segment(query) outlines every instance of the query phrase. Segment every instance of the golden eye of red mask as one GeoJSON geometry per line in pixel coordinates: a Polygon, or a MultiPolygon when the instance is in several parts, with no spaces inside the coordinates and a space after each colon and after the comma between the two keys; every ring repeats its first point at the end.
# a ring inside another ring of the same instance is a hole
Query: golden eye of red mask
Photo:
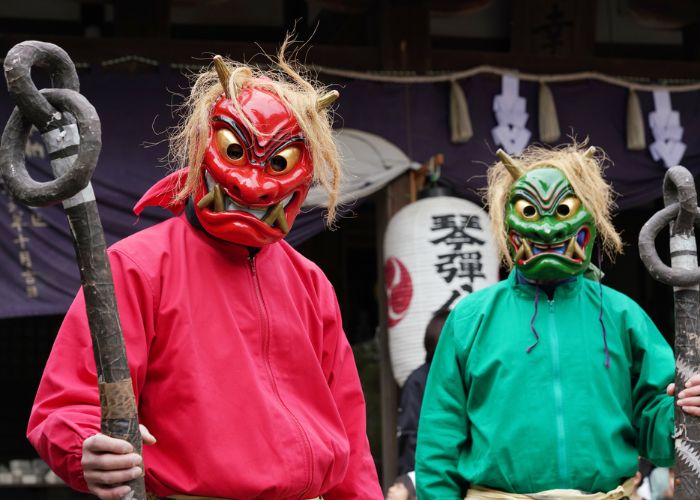
{"type": "Polygon", "coordinates": [[[290,146],[274,155],[268,162],[268,172],[273,175],[282,175],[292,170],[298,162],[301,156],[301,149],[297,146],[290,146]]]}
{"type": "Polygon", "coordinates": [[[235,165],[239,165],[245,163],[245,151],[236,136],[230,129],[223,128],[216,131],[216,143],[220,154],[231,163],[235,165]]]}
{"type": "MultiPolygon", "coordinates": [[[[234,165],[240,165],[245,163],[246,159],[245,150],[233,132],[225,127],[216,131],[216,142],[219,153],[230,163],[234,165]]],[[[301,158],[301,148],[297,146],[290,146],[275,154],[268,162],[268,173],[275,175],[282,175],[292,170],[301,158]]]]}

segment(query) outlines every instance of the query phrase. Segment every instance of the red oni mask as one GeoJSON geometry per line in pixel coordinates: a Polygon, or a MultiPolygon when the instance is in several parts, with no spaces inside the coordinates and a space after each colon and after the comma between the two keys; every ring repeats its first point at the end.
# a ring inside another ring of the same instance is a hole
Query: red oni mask
{"type": "Polygon", "coordinates": [[[269,91],[247,87],[240,92],[238,99],[244,116],[261,134],[256,133],[247,126],[229,99],[222,96],[212,109],[208,143],[203,162],[202,182],[194,197],[196,215],[204,229],[212,235],[223,240],[251,247],[260,247],[283,238],[289,231],[309,190],[313,176],[313,167],[310,155],[306,148],[302,132],[296,120],[276,94],[269,91]]]}

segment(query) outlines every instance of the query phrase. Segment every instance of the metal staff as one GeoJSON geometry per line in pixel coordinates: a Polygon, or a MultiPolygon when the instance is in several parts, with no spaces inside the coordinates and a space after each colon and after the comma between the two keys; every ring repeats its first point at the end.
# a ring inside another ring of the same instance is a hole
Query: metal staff
{"type": "MultiPolygon", "coordinates": [[[[93,106],[79,92],[77,72],[67,53],[56,45],[28,40],[17,45],[8,52],[4,65],[8,88],[17,103],[4,130],[0,146],[0,167],[5,183],[13,196],[30,207],[43,206],[62,201],[68,220],[79,265],[94,353],[102,414],[101,432],[109,436],[127,440],[140,455],[142,447],[135,400],[117,308],[112,277],[102,228],[90,179],[101,149],[101,130],[99,118],[93,106]],[[37,182],[27,173],[24,149],[32,124],[38,128],[47,147],[55,179],[48,182],[37,182]],[[58,88],[37,90],[29,74],[33,66],[46,67],[52,74],[52,80],[58,88]]],[[[142,476],[128,483],[132,490],[125,499],[146,500],[144,481],[142,476]]]]}
{"type": "MultiPolygon", "coordinates": [[[[665,208],[651,217],[643,227],[639,236],[640,257],[654,279],[674,287],[674,296],[676,374],[675,376],[676,396],[684,387],[689,378],[696,374],[700,365],[700,339],[698,335],[698,318],[700,303],[699,285],[700,281],[694,227],[700,220],[700,211],[697,205],[697,196],[692,175],[685,167],[677,166],[670,168],[665,177],[663,187],[665,208]],[[660,230],[668,224],[670,229],[670,248],[672,269],[665,265],[658,256],[654,242],[660,230]]],[[[674,499],[697,500],[700,496],[700,419],[686,414],[675,404],[675,488],[674,499]]]]}

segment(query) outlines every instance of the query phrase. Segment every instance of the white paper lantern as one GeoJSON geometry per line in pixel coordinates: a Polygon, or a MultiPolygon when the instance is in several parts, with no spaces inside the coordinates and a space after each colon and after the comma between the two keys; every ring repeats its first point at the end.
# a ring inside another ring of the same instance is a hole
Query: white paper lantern
{"type": "Polygon", "coordinates": [[[435,312],[442,308],[452,308],[461,297],[498,281],[498,256],[491,232],[487,213],[476,204],[464,199],[446,196],[439,196],[419,200],[402,208],[389,222],[384,241],[384,267],[387,298],[390,355],[395,378],[401,386],[409,374],[425,361],[424,336],[427,325],[435,312]]]}

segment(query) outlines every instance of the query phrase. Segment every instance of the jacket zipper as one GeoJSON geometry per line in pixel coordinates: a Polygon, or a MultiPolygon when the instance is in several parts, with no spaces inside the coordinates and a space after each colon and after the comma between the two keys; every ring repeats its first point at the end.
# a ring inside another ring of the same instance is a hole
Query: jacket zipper
{"type": "Polygon", "coordinates": [[[304,444],[304,451],[307,468],[308,479],[306,484],[303,489],[299,494],[298,498],[303,499],[311,486],[313,479],[313,453],[308,436],[298,420],[282,399],[273,374],[269,353],[270,336],[268,315],[261,288],[256,268],[255,258],[252,255],[249,259],[250,270],[252,274],[262,325],[263,356],[269,379],[275,395],[278,401],[293,421],[297,429],[297,433],[301,436],[304,444]]]}
{"type": "Polygon", "coordinates": [[[568,481],[568,469],[566,447],[566,439],[563,410],[563,397],[561,377],[561,368],[558,335],[554,314],[554,300],[548,300],[549,310],[548,324],[551,337],[552,347],[551,351],[553,368],[553,386],[556,414],[558,465],[559,480],[568,481]]]}

